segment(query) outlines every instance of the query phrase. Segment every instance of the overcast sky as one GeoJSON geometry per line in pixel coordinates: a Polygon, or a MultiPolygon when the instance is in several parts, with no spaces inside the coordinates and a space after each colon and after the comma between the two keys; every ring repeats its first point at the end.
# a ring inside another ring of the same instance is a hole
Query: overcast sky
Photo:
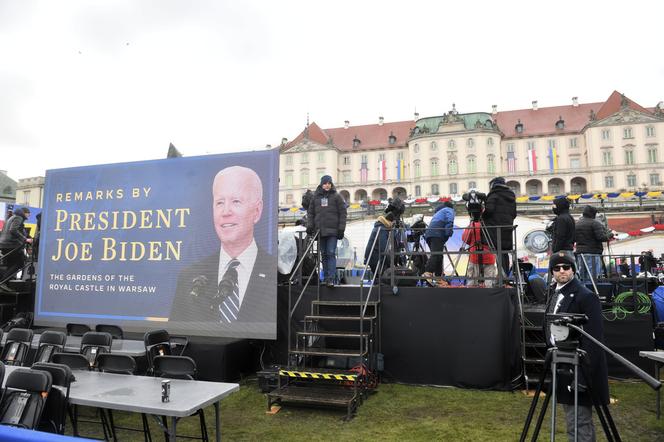
{"type": "Polygon", "coordinates": [[[493,103],[501,110],[526,108],[536,99],[541,107],[568,104],[575,95],[582,102],[603,101],[616,89],[648,108],[664,99],[664,58],[660,44],[664,35],[664,4],[660,1],[601,2],[589,1],[476,1],[468,2],[336,0],[332,1],[76,0],[0,0],[0,168],[15,179],[43,175],[47,169],[85,165],[164,158],[170,141],[186,156],[249,150],[278,144],[283,136],[292,139],[304,128],[307,116],[324,128],[342,126],[346,118],[354,125],[375,123],[381,114],[388,122],[411,119],[416,108],[422,117],[443,114],[455,103],[459,112],[490,111],[493,103]]]}

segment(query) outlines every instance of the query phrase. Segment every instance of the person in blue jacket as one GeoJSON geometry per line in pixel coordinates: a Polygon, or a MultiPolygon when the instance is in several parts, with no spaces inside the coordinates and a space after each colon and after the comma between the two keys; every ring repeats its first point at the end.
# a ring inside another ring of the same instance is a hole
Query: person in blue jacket
{"type": "Polygon", "coordinates": [[[425,232],[425,237],[432,254],[425,267],[425,272],[422,276],[429,279],[433,276],[442,276],[443,273],[442,264],[443,257],[442,252],[446,242],[453,234],[454,221],[455,213],[452,201],[447,201],[440,205],[436,210],[428,227],[425,232]]]}

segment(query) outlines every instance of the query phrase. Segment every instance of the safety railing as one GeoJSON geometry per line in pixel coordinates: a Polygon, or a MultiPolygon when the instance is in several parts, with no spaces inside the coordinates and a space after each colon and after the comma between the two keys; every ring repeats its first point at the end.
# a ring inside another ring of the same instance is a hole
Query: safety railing
{"type": "MultiPolygon", "coordinates": [[[[299,260],[294,268],[288,281],[288,323],[287,327],[288,345],[289,352],[293,350],[292,343],[292,322],[294,314],[308,287],[314,275],[317,275],[320,259],[316,260],[316,264],[307,278],[294,305],[292,302],[292,289],[294,280],[302,281],[302,267],[307,257],[309,257],[319,236],[318,230],[313,237],[302,238],[303,232],[299,232],[299,237],[300,245],[304,241],[308,242],[307,246],[302,252],[299,260]]],[[[317,280],[317,296],[319,296],[320,284],[317,280]]],[[[317,251],[318,258],[320,258],[320,251],[317,251]]]]}

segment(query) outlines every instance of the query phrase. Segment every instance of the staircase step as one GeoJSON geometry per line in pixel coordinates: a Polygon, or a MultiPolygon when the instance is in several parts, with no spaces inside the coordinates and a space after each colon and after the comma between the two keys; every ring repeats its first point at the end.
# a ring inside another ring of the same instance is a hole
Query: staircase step
{"type": "Polygon", "coordinates": [[[355,381],[358,377],[358,373],[346,370],[339,370],[319,368],[311,368],[310,370],[306,369],[295,369],[291,370],[287,369],[279,369],[279,375],[297,379],[333,380],[340,381],[355,381]]]}
{"type": "Polygon", "coordinates": [[[529,331],[543,332],[543,328],[540,324],[540,326],[536,325],[524,325],[523,328],[524,330],[529,331]]]}
{"type": "Polygon", "coordinates": [[[324,405],[328,405],[347,406],[358,399],[358,394],[353,390],[348,388],[334,387],[327,388],[318,386],[285,385],[267,394],[270,398],[279,399],[283,401],[324,405]]]}
{"type": "MultiPolygon", "coordinates": [[[[366,302],[354,301],[324,300],[314,300],[311,304],[322,306],[363,306],[366,302]]],[[[377,301],[369,301],[366,305],[371,307],[375,307],[380,303],[377,301]]]]}
{"type": "Polygon", "coordinates": [[[291,354],[292,353],[303,355],[330,356],[358,357],[367,355],[367,351],[366,349],[360,352],[360,350],[329,348],[312,348],[310,347],[305,349],[297,349],[291,350],[291,354]]]}
{"type": "Polygon", "coordinates": [[[305,315],[304,319],[305,321],[320,320],[340,320],[353,321],[368,320],[372,320],[377,317],[374,315],[365,315],[363,318],[359,316],[337,315],[305,315]]]}
{"type": "Polygon", "coordinates": [[[365,338],[369,336],[369,333],[348,332],[332,331],[301,331],[297,332],[297,336],[311,336],[330,337],[353,338],[365,338]]]}

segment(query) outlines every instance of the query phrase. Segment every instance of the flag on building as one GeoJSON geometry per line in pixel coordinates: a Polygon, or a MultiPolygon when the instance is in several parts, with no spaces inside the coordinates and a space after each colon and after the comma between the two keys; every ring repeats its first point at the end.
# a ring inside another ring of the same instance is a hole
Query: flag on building
{"type": "Polygon", "coordinates": [[[514,152],[510,151],[511,152],[507,152],[507,169],[508,173],[516,173],[516,160],[514,152]]]}
{"type": "Polygon", "coordinates": [[[405,168],[404,160],[398,158],[397,163],[397,180],[400,181],[405,178],[404,171],[405,173],[404,166],[405,168]]]}
{"type": "Polygon", "coordinates": [[[535,149],[529,149],[528,152],[528,167],[529,173],[533,174],[533,173],[537,172],[537,158],[535,149]]]}
{"type": "Polygon", "coordinates": [[[386,176],[386,160],[380,160],[379,162],[379,166],[378,170],[380,179],[384,181],[387,179],[386,176]]]}
{"type": "Polygon", "coordinates": [[[559,168],[558,167],[557,148],[553,147],[549,147],[549,161],[550,171],[555,171],[559,168]]]}
{"type": "Polygon", "coordinates": [[[367,163],[362,163],[361,166],[361,171],[360,169],[361,174],[360,175],[361,183],[367,183],[368,179],[368,170],[367,163]]]}

